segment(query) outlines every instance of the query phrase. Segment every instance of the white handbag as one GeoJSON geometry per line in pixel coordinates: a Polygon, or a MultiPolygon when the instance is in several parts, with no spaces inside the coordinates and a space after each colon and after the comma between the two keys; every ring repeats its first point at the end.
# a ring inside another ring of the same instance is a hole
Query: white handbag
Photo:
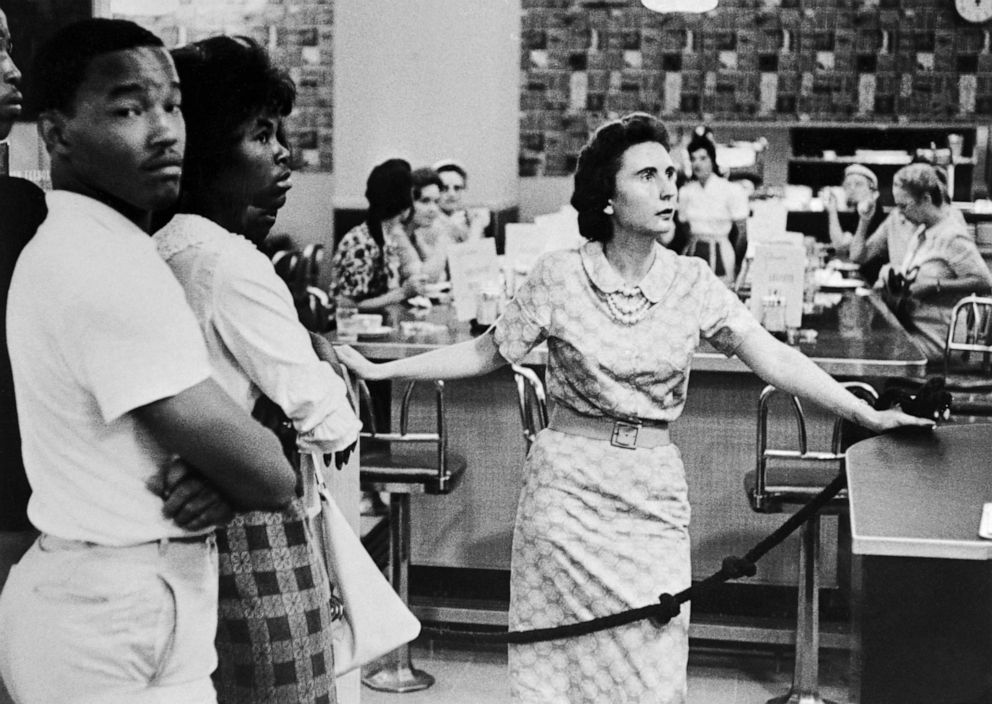
{"type": "Polygon", "coordinates": [[[340,676],[377,658],[416,638],[420,631],[420,623],[396,593],[367,552],[327,489],[322,476],[323,462],[319,455],[303,454],[302,470],[307,471],[306,464],[312,464],[321,507],[319,524],[323,539],[325,562],[330,580],[343,605],[344,616],[332,623],[335,675],[340,676]]]}

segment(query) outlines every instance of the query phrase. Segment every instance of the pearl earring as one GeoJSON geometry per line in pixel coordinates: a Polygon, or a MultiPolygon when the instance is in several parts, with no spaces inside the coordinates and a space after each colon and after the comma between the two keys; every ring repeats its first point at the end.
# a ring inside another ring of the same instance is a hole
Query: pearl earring
{"type": "Polygon", "coordinates": [[[614,209],[612,204],[608,203],[603,209],[603,213],[607,215],[613,215],[614,213],[614,209]]]}

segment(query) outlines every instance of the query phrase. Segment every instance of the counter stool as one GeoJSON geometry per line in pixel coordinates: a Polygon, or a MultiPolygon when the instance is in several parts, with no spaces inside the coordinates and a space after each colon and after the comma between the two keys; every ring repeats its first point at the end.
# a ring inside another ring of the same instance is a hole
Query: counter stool
{"type": "Polygon", "coordinates": [[[523,435],[526,445],[526,452],[529,453],[531,447],[536,438],[537,433],[548,425],[548,414],[547,403],[544,385],[536,372],[529,368],[521,365],[511,365],[514,376],[523,435]]]}
{"type": "Polygon", "coordinates": [[[944,350],[943,369],[945,380],[945,389],[953,394],[952,414],[963,416],[992,416],[992,298],[970,295],[959,301],[953,308],[944,350]]]}
{"type": "MultiPolygon", "coordinates": [[[[757,456],[756,469],[745,476],[745,488],[752,510],[763,513],[779,513],[805,504],[822,490],[844,468],[845,422],[840,418],[834,423],[831,452],[817,452],[808,450],[805,414],[799,399],[768,385],[760,394],[757,424],[757,456]],[[787,396],[797,423],[798,441],[796,449],[768,449],[768,415],[771,402],[775,396],[787,396]]],[[[833,704],[821,698],[818,691],[820,518],[818,513],[801,526],[798,571],[798,600],[794,670],[792,686],[787,694],[769,700],[769,704],[833,704]]],[[[878,397],[870,385],[859,382],[848,382],[843,385],[860,398],[871,403],[878,397]]],[[[848,490],[844,489],[822,509],[834,514],[846,511],[848,504],[848,490]]]]}
{"type": "MultiPolygon", "coordinates": [[[[399,432],[378,433],[372,412],[368,414],[370,428],[360,434],[362,445],[369,444],[370,450],[362,449],[360,453],[360,481],[362,491],[388,492],[389,496],[389,568],[390,582],[403,601],[409,603],[410,522],[410,495],[414,493],[442,495],[452,491],[465,471],[465,460],[449,452],[445,412],[444,381],[432,381],[435,400],[435,428],[427,432],[410,432],[410,405],[417,382],[409,382],[405,388],[400,409],[399,432]]],[[[408,644],[404,645],[385,656],[363,673],[362,682],[374,690],[400,693],[425,689],[434,683],[434,677],[412,666],[408,644]]],[[[364,380],[357,381],[361,403],[371,408],[371,396],[364,380]]]]}

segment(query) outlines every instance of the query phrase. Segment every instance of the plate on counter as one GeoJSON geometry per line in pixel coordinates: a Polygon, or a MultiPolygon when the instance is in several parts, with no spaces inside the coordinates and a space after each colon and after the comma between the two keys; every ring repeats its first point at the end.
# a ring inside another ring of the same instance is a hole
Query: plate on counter
{"type": "Polygon", "coordinates": [[[394,327],[390,326],[381,326],[376,328],[372,328],[365,330],[361,330],[357,333],[360,338],[379,338],[388,336],[394,331],[394,327]]]}
{"type": "Polygon", "coordinates": [[[854,291],[859,288],[866,286],[865,282],[859,279],[851,279],[836,280],[828,284],[824,284],[819,287],[819,290],[827,293],[834,292],[854,291]]]}
{"type": "Polygon", "coordinates": [[[860,270],[861,266],[859,264],[852,262],[840,260],[832,260],[827,264],[827,268],[843,272],[856,272],[860,270]]]}

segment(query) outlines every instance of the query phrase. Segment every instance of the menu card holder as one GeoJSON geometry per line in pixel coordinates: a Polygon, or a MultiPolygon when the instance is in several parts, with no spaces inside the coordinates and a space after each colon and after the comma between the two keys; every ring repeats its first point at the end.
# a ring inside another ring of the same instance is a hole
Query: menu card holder
{"type": "Polygon", "coordinates": [[[457,320],[464,322],[469,321],[476,317],[477,297],[479,290],[490,283],[498,280],[500,271],[493,237],[455,244],[449,248],[448,259],[453,304],[457,320]]]}
{"type": "Polygon", "coordinates": [[[751,213],[748,223],[748,240],[756,244],[780,240],[784,237],[788,212],[785,202],[781,199],[771,198],[751,201],[751,213]]]}
{"type": "Polygon", "coordinates": [[[805,248],[799,244],[779,241],[772,243],[761,243],[756,245],[754,260],[751,266],[751,294],[749,305],[751,312],[758,320],[762,320],[764,300],[769,296],[778,296],[785,304],[785,325],[790,328],[800,328],[802,320],[804,284],[806,258],[805,248]]]}

